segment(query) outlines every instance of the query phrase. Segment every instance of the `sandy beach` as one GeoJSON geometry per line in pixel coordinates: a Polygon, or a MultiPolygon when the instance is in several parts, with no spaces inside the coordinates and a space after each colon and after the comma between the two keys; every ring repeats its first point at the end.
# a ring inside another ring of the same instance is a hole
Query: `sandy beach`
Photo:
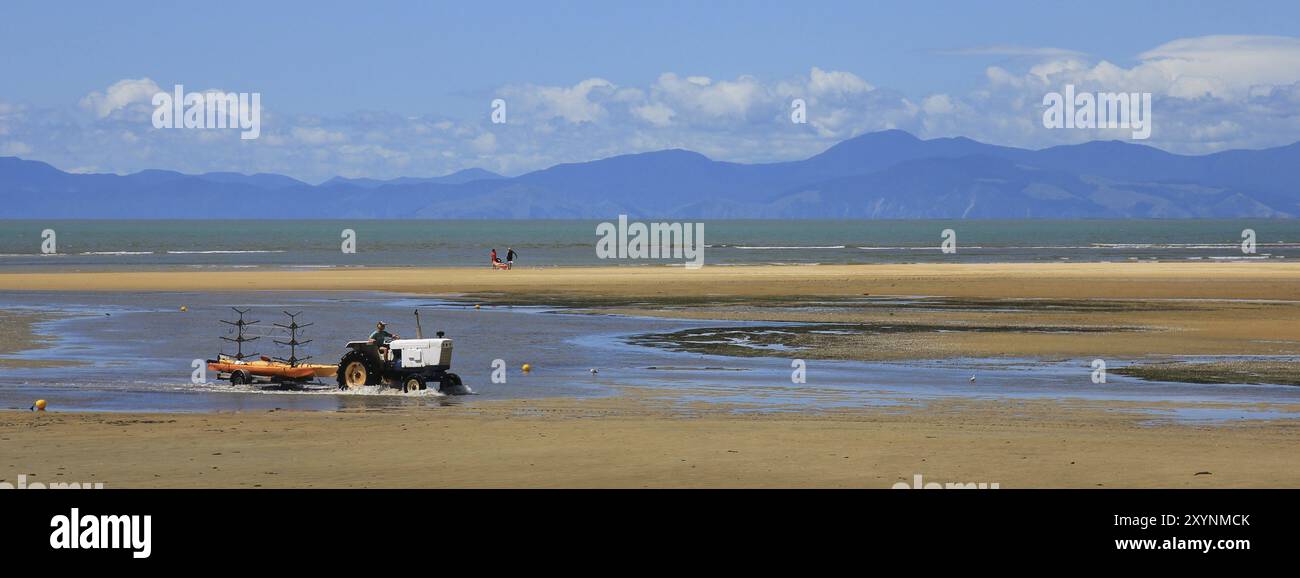
{"type": "Polygon", "coordinates": [[[276,411],[215,414],[118,414],[0,413],[0,438],[7,450],[0,467],[7,482],[24,473],[30,482],[103,482],[108,487],[233,487],[237,488],[368,487],[801,487],[888,488],[922,474],[924,481],[996,483],[1002,488],[1049,487],[1094,488],[1141,487],[1180,488],[1251,487],[1296,487],[1300,481],[1293,454],[1300,428],[1290,422],[1255,422],[1214,427],[1150,423],[1150,416],[1115,403],[950,401],[915,411],[850,410],[815,414],[740,414],[725,406],[677,406],[651,392],[631,391],[615,398],[488,402],[418,411],[317,413],[276,411]]]}
{"type": "MultiPolygon", "coordinates": [[[[727,404],[685,404],[666,392],[628,387],[612,398],[495,400],[432,408],[328,412],[255,411],[195,414],[0,412],[0,473],[8,482],[25,473],[33,481],[101,481],[112,487],[842,487],[884,488],[920,473],[929,482],[996,482],[1005,487],[1298,487],[1300,475],[1294,453],[1300,427],[1287,419],[1189,425],[1159,418],[1132,403],[1072,400],[937,400],[911,407],[759,413],[736,412],[727,404]]],[[[915,359],[967,356],[1039,357],[1300,354],[1300,263],[1090,263],[1056,264],[707,267],[697,271],[665,267],[553,268],[496,272],[484,269],[349,269],[294,271],[165,271],[118,273],[0,273],[0,290],[50,292],[373,290],[448,296],[484,304],[550,303],[607,312],[694,318],[911,325],[906,334],[806,339],[809,356],[836,359],[915,359]],[[833,300],[830,310],[798,306],[824,299],[833,300]],[[850,301],[876,298],[867,307],[850,301]]]]}
{"type": "Polygon", "coordinates": [[[813,296],[818,295],[938,295],[956,297],[1144,299],[1300,299],[1300,263],[1252,262],[1136,263],[1052,263],[748,266],[705,267],[694,270],[665,266],[518,268],[507,272],[482,268],[351,268],[265,271],[247,270],[0,273],[0,290],[80,291],[367,290],[425,293],[488,293],[525,294],[535,297],[582,295],[597,301],[602,297],[632,297],[693,300],[715,297],[813,296]]]}

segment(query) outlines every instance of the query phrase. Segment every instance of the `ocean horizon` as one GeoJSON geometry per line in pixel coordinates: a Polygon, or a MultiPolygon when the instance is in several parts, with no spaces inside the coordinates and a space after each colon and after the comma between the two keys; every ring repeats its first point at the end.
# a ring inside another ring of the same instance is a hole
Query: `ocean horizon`
{"type": "MultiPolygon", "coordinates": [[[[503,258],[508,247],[516,249],[519,267],[630,265],[680,265],[681,259],[599,259],[595,250],[598,221],[594,220],[340,220],[203,220],[0,220],[0,270],[87,268],[248,267],[317,268],[342,267],[462,267],[487,266],[489,251],[495,248],[503,258]],[[42,233],[54,231],[56,254],[42,254],[42,233]],[[355,253],[343,252],[344,232],[355,232],[355,253]]],[[[1102,261],[1282,260],[1300,258],[1300,222],[1272,219],[1199,220],[704,220],[705,265],[928,263],[1102,261]],[[945,229],[955,233],[955,253],[941,250],[945,229]],[[1243,231],[1254,231],[1255,253],[1243,252],[1243,231]]]]}

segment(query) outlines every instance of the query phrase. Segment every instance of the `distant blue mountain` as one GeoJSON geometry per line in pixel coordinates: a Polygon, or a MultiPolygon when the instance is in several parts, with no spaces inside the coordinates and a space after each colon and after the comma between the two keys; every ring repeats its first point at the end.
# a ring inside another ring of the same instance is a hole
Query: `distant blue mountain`
{"type": "Polygon", "coordinates": [[[365,188],[375,188],[386,185],[427,184],[459,184],[479,180],[502,179],[503,176],[493,172],[478,168],[470,168],[439,177],[402,177],[386,180],[366,178],[353,178],[335,177],[325,182],[322,186],[355,186],[365,188]]]}
{"type": "Polygon", "coordinates": [[[919,139],[903,131],[891,130],[853,137],[807,159],[780,163],[746,164],[716,161],[689,150],[666,150],[556,166],[510,178],[475,168],[442,177],[382,180],[335,178],[315,186],[281,175],[220,173],[189,175],[156,169],[127,175],[69,174],[40,162],[0,157],[0,192],[8,218],[196,218],[237,216],[245,208],[250,218],[609,218],[624,213],[640,218],[1214,218],[1245,217],[1294,218],[1300,214],[1300,143],[1264,150],[1236,150],[1200,156],[1176,155],[1143,145],[1117,141],[1101,141],[1036,150],[991,145],[964,138],[919,139]]]}
{"type": "Polygon", "coordinates": [[[202,180],[219,183],[240,184],[245,184],[265,189],[280,189],[307,185],[303,182],[283,175],[264,173],[259,173],[251,175],[229,172],[211,172],[197,176],[202,180]]]}

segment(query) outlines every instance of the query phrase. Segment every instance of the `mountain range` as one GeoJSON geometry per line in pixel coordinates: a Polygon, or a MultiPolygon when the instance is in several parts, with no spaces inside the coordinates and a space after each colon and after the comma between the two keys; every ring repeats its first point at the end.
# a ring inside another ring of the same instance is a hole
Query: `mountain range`
{"type": "Polygon", "coordinates": [[[717,161],[691,151],[672,149],[559,165],[509,178],[481,169],[469,169],[441,177],[382,180],[334,178],[315,186],[283,175],[217,172],[194,175],[152,169],[127,175],[66,173],[42,162],[0,156],[0,193],[6,218],[590,218],[606,220],[626,213],[634,218],[691,219],[714,218],[1230,218],[1239,217],[1294,218],[1300,214],[1300,143],[1264,150],[1234,150],[1198,156],[1172,154],[1152,147],[1120,141],[1099,141],[1034,150],[985,144],[964,137],[923,140],[903,131],[890,130],[853,137],[807,159],[777,163],[747,164],[717,161]]]}

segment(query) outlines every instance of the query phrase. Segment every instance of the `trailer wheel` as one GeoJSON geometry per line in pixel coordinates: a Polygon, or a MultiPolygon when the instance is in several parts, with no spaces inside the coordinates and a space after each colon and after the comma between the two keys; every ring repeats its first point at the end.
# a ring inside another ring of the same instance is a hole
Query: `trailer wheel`
{"type": "Polygon", "coordinates": [[[424,379],[419,376],[410,376],[403,381],[403,391],[406,393],[413,393],[425,389],[426,385],[424,379]]]}
{"type": "Polygon", "coordinates": [[[241,370],[235,370],[230,377],[230,381],[232,385],[244,385],[251,382],[250,376],[245,372],[241,370]]]}
{"type": "Polygon", "coordinates": [[[337,372],[337,383],[341,389],[346,389],[378,384],[380,377],[378,368],[374,367],[369,357],[360,351],[353,350],[345,354],[340,362],[337,372]]]}

